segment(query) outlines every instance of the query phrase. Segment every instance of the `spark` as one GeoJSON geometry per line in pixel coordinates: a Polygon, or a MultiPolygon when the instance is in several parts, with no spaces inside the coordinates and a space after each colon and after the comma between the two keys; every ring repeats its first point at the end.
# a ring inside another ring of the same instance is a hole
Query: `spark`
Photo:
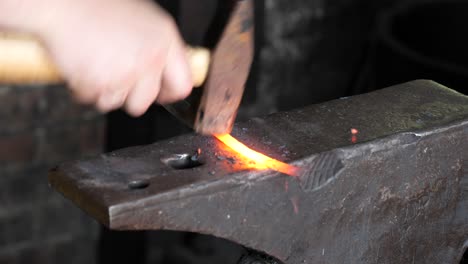
{"type": "Polygon", "coordinates": [[[356,143],[357,141],[357,134],[359,133],[358,129],[354,128],[352,128],[350,129],[351,135],[351,141],[352,143],[356,143]]]}

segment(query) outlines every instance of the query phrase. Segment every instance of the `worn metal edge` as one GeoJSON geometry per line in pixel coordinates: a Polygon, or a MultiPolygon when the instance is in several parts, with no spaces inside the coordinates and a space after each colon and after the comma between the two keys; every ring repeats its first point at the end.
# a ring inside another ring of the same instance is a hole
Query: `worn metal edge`
{"type": "Polygon", "coordinates": [[[49,185],[61,194],[64,198],[72,201],[78,207],[93,218],[102,224],[109,227],[110,225],[110,216],[108,208],[106,206],[102,206],[99,202],[86,192],[80,192],[80,189],[78,185],[74,184],[74,182],[65,180],[66,178],[62,172],[56,168],[52,168],[54,169],[49,170],[48,177],[49,185]],[[91,204],[92,206],[88,206],[91,204]]]}
{"type": "MultiPolygon", "coordinates": [[[[127,202],[111,205],[108,209],[108,218],[105,223],[112,229],[117,229],[126,230],[126,229],[114,224],[111,219],[114,219],[134,208],[134,203],[145,204],[145,210],[151,210],[151,207],[155,207],[159,204],[180,200],[188,199],[195,196],[205,195],[225,191],[234,188],[241,187],[246,184],[261,181],[267,181],[279,177],[290,177],[274,171],[268,170],[264,171],[252,171],[246,175],[245,171],[225,176],[230,177],[229,179],[224,178],[210,181],[203,181],[197,182],[197,186],[189,186],[139,199],[127,202]]],[[[394,144],[400,144],[405,146],[415,144],[424,138],[444,132],[461,128],[468,127],[468,120],[462,120],[453,122],[428,129],[401,132],[372,140],[333,149],[327,151],[334,151],[338,153],[343,160],[351,159],[357,156],[377,152],[386,151],[396,146],[394,144]],[[403,137],[408,141],[402,141],[401,135],[409,135],[409,137],[403,137]]],[[[298,166],[302,166],[312,159],[320,155],[325,152],[313,153],[309,157],[289,162],[298,166]]],[[[337,175],[319,188],[329,184],[338,179],[341,175],[337,175]]]]}

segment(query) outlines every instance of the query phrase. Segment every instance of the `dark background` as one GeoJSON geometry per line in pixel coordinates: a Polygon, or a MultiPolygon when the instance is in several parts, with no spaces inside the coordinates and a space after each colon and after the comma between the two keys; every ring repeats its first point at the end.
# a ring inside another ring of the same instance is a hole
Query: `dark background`
{"type": "MultiPolygon", "coordinates": [[[[48,187],[46,179],[47,170],[60,162],[134,145],[147,144],[190,131],[160,107],[154,106],[141,118],[135,119],[118,110],[103,117],[89,108],[73,104],[64,88],[44,86],[18,87],[0,86],[0,263],[222,263],[235,263],[245,250],[229,242],[195,234],[162,231],[152,232],[112,232],[102,227],[48,187]]],[[[256,0],[256,53],[238,120],[362,93],[414,79],[432,79],[466,94],[468,90],[467,48],[468,1],[366,0],[256,0]]],[[[209,32],[211,21],[224,1],[208,0],[159,1],[176,19],[186,42],[195,45],[205,45],[211,42],[209,32]]]]}

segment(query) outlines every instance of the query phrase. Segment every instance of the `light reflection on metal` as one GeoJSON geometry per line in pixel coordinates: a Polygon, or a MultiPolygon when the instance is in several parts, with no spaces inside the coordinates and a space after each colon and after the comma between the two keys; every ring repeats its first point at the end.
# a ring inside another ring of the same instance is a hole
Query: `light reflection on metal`
{"type": "Polygon", "coordinates": [[[222,142],[237,154],[237,158],[242,159],[243,163],[248,164],[248,167],[252,169],[262,170],[269,169],[275,170],[291,176],[297,176],[300,170],[298,167],[291,165],[285,163],[267,156],[263,154],[251,149],[233,137],[229,134],[223,134],[219,135],[213,135],[222,142]]]}

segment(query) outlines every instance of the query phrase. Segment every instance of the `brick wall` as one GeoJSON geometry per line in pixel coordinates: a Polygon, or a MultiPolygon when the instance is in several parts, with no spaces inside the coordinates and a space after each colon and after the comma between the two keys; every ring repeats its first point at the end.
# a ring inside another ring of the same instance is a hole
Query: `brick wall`
{"type": "Polygon", "coordinates": [[[103,118],[90,109],[72,103],[65,87],[12,87],[0,86],[0,263],[94,263],[95,245],[98,234],[98,225],[73,205],[51,189],[47,182],[47,171],[58,163],[101,152],[103,144],[104,126],[103,118]]]}

